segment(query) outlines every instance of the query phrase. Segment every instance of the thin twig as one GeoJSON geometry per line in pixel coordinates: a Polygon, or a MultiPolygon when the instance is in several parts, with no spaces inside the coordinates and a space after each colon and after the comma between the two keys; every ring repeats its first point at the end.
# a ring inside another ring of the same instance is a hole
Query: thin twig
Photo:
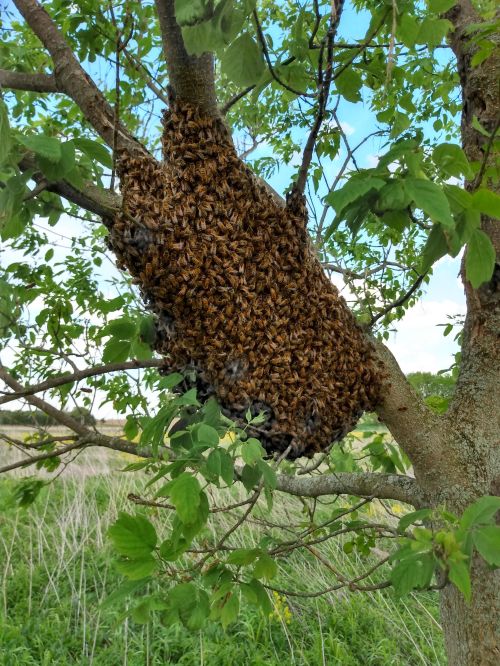
{"type": "Polygon", "coordinates": [[[277,83],[290,92],[301,97],[316,97],[316,94],[299,91],[282,81],[277,74],[271,61],[267,43],[258,16],[257,11],[253,9],[253,17],[257,34],[263,53],[265,59],[272,77],[277,83]]]}
{"type": "Polygon", "coordinates": [[[415,282],[407,292],[393,302],[387,306],[380,312],[373,316],[370,322],[369,327],[371,327],[379,320],[385,316],[393,309],[402,305],[409,300],[409,299],[418,288],[419,288],[427,273],[423,273],[425,274],[420,275],[415,282]]]}

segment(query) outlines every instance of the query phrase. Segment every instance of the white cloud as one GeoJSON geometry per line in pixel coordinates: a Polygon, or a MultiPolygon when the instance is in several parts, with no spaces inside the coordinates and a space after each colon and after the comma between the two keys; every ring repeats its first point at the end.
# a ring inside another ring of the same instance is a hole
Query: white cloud
{"type": "Polygon", "coordinates": [[[366,159],[366,163],[368,168],[374,168],[378,165],[379,159],[380,159],[378,155],[370,154],[368,154],[365,159],[366,159]]]}
{"type": "Polygon", "coordinates": [[[438,325],[450,323],[446,315],[465,314],[465,303],[451,300],[432,301],[424,299],[414,306],[397,325],[397,332],[392,334],[387,344],[395,356],[404,372],[425,371],[436,372],[450,366],[453,361],[453,354],[458,351],[458,345],[453,339],[453,333],[446,337],[443,336],[443,327],[438,325]]]}
{"type": "Polygon", "coordinates": [[[346,136],[350,136],[355,133],[356,129],[349,123],[346,121],[342,121],[341,120],[340,125],[346,136]]]}

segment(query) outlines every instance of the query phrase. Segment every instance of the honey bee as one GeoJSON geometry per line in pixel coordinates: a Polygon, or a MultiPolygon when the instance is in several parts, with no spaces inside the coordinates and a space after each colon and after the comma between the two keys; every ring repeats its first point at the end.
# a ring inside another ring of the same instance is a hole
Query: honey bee
{"type": "Polygon", "coordinates": [[[268,451],[282,451],[293,441],[293,456],[309,455],[342,437],[363,411],[377,403],[382,381],[380,369],[373,361],[373,350],[360,331],[343,298],[323,273],[320,265],[310,249],[306,231],[307,213],[304,199],[292,192],[285,209],[280,208],[237,156],[223,121],[202,116],[195,108],[175,101],[164,117],[163,147],[165,162],[123,155],[119,167],[125,212],[109,222],[109,241],[120,265],[128,269],[137,282],[146,301],[155,312],[170,312],[176,333],[168,340],[158,340],[156,348],[183,367],[192,365],[200,373],[198,383],[205,396],[215,392],[229,413],[239,414],[247,405],[264,404],[269,407],[269,422],[263,443],[268,451]],[[145,250],[129,242],[138,223],[155,235],[145,250]],[[244,372],[227,366],[230,359],[245,359],[244,372]]]}

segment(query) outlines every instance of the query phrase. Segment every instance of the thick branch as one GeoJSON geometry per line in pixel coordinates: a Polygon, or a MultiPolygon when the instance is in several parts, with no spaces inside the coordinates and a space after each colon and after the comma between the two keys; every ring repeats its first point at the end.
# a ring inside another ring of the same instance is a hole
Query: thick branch
{"type": "MultiPolygon", "coordinates": [[[[68,94],[79,107],[88,121],[100,135],[109,146],[113,146],[114,126],[114,112],[96,85],[84,70],[76,58],[61,32],[44,8],[35,0],[15,0],[15,5],[34,33],[40,40],[52,57],[54,64],[54,75],[58,89],[68,94]]],[[[133,153],[147,153],[146,149],[133,137],[129,133],[123,125],[119,124],[117,147],[133,153]]]]}
{"type": "Polygon", "coordinates": [[[381,499],[391,499],[418,506],[424,501],[416,481],[409,477],[401,475],[362,472],[358,473],[345,473],[328,474],[311,477],[284,475],[277,475],[277,490],[291,494],[306,497],[318,497],[328,495],[346,494],[364,497],[375,497],[381,499]]]}
{"type": "Polygon", "coordinates": [[[0,69],[0,87],[17,90],[30,91],[42,93],[50,93],[61,92],[54,76],[43,73],[27,73],[0,69]]]}
{"type": "Polygon", "coordinates": [[[87,368],[74,373],[57,376],[35,385],[28,386],[21,391],[16,391],[0,398],[0,404],[4,404],[37,393],[43,392],[62,385],[80,381],[86,378],[119,371],[147,368],[161,367],[165,361],[159,359],[152,359],[143,361],[135,360],[119,363],[115,363],[87,368]]]}
{"type": "Polygon", "coordinates": [[[398,443],[412,462],[417,480],[421,486],[430,489],[439,488],[445,482],[446,469],[450,475],[455,474],[453,456],[447,448],[447,427],[444,419],[430,410],[418,395],[408,381],[391,352],[382,343],[376,343],[377,355],[387,376],[387,387],[384,393],[382,404],[378,406],[376,411],[398,443]]]}
{"type": "Polygon", "coordinates": [[[189,55],[184,45],[181,29],[175,20],[175,0],[155,0],[156,9],[161,29],[163,50],[167,65],[170,85],[178,98],[197,106],[208,115],[214,115],[218,114],[216,101],[213,54],[206,53],[198,57],[189,55]]]}
{"type": "MultiPolygon", "coordinates": [[[[58,194],[69,201],[90,212],[105,217],[114,216],[121,208],[121,196],[112,191],[101,188],[88,181],[85,182],[84,189],[79,189],[65,180],[52,182],[45,185],[44,189],[58,194]]],[[[26,155],[20,160],[19,167],[23,172],[29,169],[36,170],[36,165],[35,161],[31,155],[26,155]]],[[[34,181],[38,183],[46,180],[41,173],[35,171],[32,177],[34,181]]]]}

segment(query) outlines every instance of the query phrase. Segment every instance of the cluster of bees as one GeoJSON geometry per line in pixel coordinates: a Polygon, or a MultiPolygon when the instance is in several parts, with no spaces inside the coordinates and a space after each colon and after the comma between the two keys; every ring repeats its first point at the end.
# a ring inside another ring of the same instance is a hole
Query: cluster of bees
{"type": "Polygon", "coordinates": [[[290,448],[289,457],[310,456],[344,436],[355,424],[363,411],[372,409],[378,401],[381,386],[380,371],[373,357],[373,350],[335,286],[328,280],[311,248],[307,231],[307,214],[301,198],[294,195],[283,208],[237,156],[228,130],[221,119],[202,116],[195,108],[175,101],[164,117],[163,163],[148,157],[121,156],[120,169],[123,212],[109,223],[109,240],[121,267],[129,270],[158,319],[157,351],[166,356],[169,369],[196,373],[195,383],[204,397],[214,393],[227,414],[241,418],[249,407],[253,415],[263,408],[269,419],[257,429],[259,438],[270,454],[290,448]]]}

